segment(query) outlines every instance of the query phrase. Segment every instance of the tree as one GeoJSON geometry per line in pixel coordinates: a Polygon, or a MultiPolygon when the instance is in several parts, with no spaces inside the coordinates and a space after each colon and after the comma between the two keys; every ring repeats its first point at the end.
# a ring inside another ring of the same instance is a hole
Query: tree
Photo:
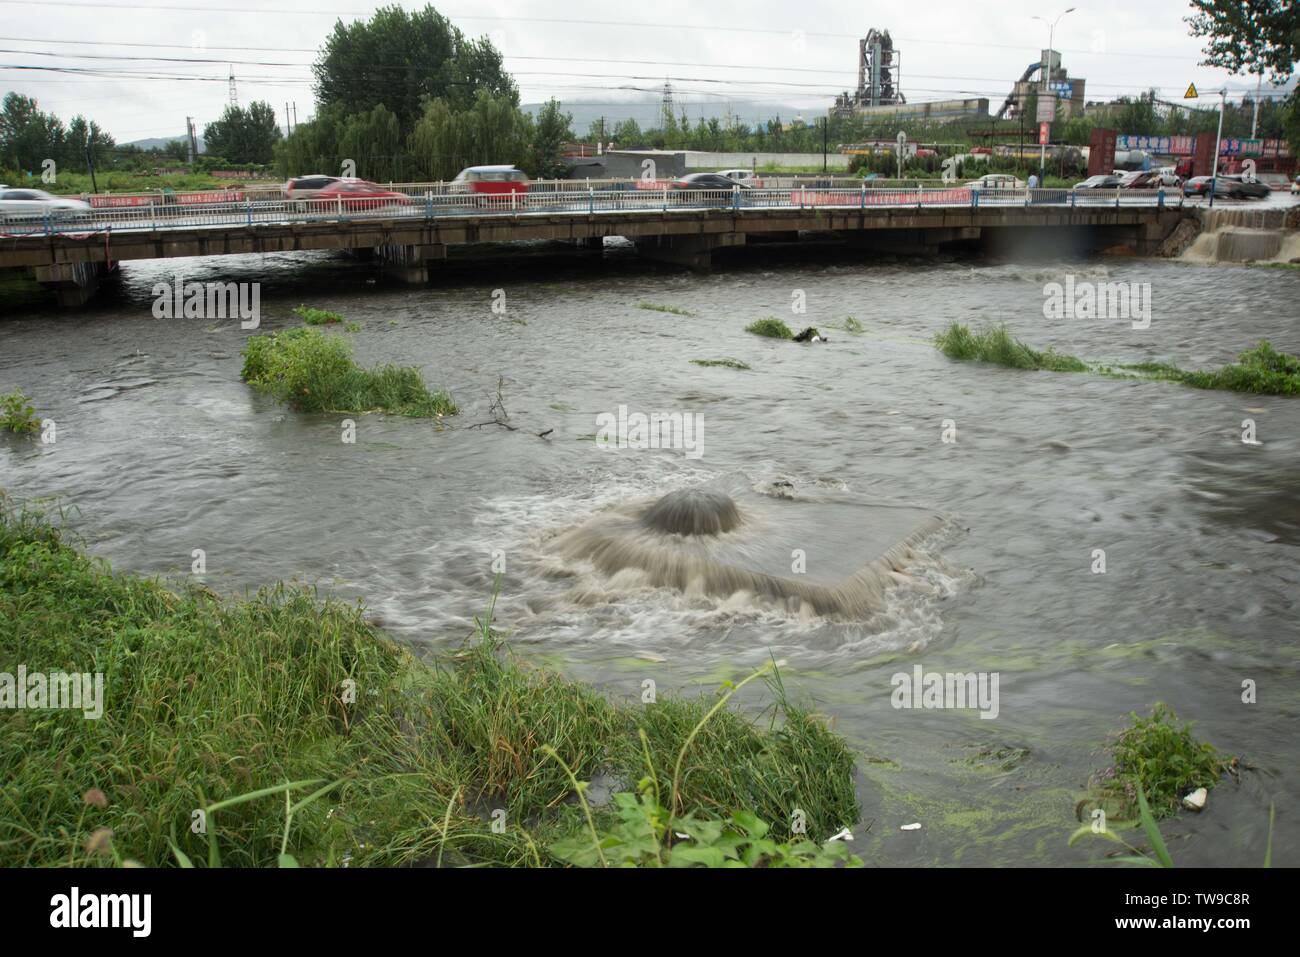
{"type": "Polygon", "coordinates": [[[573,140],[574,136],[571,128],[572,115],[561,110],[560,103],[553,98],[542,106],[532,126],[526,166],[527,172],[535,178],[561,178],[568,169],[561,159],[562,148],[564,144],[573,140]]]}
{"type": "MultiPolygon", "coordinates": [[[[1290,78],[1300,57],[1300,18],[1292,0],[1191,0],[1196,13],[1186,18],[1193,36],[1207,38],[1204,64],[1223,68],[1234,74],[1255,74],[1268,77],[1273,84],[1281,84],[1290,78]]],[[[1300,86],[1290,94],[1282,108],[1281,126],[1293,152],[1300,152],[1300,86]]]]}
{"type": "Polygon", "coordinates": [[[379,8],[369,21],[337,22],[313,68],[316,97],[322,109],[340,105],[354,112],[367,112],[381,105],[396,115],[402,132],[410,132],[422,117],[426,99],[444,99],[453,111],[471,109],[480,90],[518,105],[518,93],[513,81],[504,70],[501,54],[486,39],[470,40],[430,5],[411,13],[397,6],[379,8]]]}
{"type": "Polygon", "coordinates": [[[12,92],[6,95],[0,114],[0,165],[6,165],[18,170],[35,171],[41,169],[45,159],[62,160],[65,132],[62,121],[56,116],[40,110],[35,99],[12,92]]]}
{"type": "Polygon", "coordinates": [[[272,161],[275,144],[282,138],[273,107],[264,102],[255,100],[246,110],[237,105],[228,105],[220,120],[205,126],[203,133],[207,152],[224,158],[235,164],[266,164],[272,161]]]}

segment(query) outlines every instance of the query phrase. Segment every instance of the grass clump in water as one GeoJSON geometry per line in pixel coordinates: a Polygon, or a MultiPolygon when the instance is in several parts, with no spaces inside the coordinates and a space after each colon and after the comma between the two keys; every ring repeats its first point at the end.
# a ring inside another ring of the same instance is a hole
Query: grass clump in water
{"type": "Polygon", "coordinates": [[[430,392],[416,368],[387,365],[368,370],[357,367],[352,358],[352,344],[341,337],[326,335],[315,328],[300,327],[277,333],[250,337],[243,353],[245,360],[241,374],[242,380],[301,411],[355,413],[382,411],[406,416],[433,417],[456,414],[458,408],[447,391],[430,392]]]}
{"type": "Polygon", "coordinates": [[[1050,349],[1044,352],[1035,350],[1013,337],[1005,325],[994,326],[974,333],[964,324],[953,322],[947,329],[935,336],[935,344],[947,357],[958,360],[986,362],[1019,369],[1067,372],[1088,371],[1088,365],[1075,357],[1058,353],[1050,349]]]}
{"type": "Polygon", "coordinates": [[[300,305],[293,309],[293,313],[298,316],[306,323],[310,325],[321,325],[342,323],[345,319],[340,313],[300,305]]]}
{"type": "Polygon", "coordinates": [[[29,435],[39,430],[41,426],[41,419],[35,415],[35,410],[29,398],[19,388],[0,396],[0,431],[7,431],[22,435],[29,435]]]}
{"type": "MultiPolygon", "coordinates": [[[[713,864],[743,850],[756,863],[843,860],[835,849],[816,855],[803,842],[780,849],[799,808],[807,821],[807,840],[822,840],[857,820],[850,751],[823,724],[778,697],[770,723],[761,727],[726,709],[727,698],[618,706],[583,684],[515,662],[497,639],[486,614],[476,640],[433,666],[418,660],[374,630],[360,607],[280,584],[243,600],[228,600],[194,584],[175,592],[156,580],[118,572],[87,556],[44,517],[14,508],[0,495],[0,671],[102,673],[102,717],[88,720],[80,710],[0,708],[0,866],[89,866],[107,864],[241,866],[454,864],[553,865],[586,863],[563,849],[589,825],[613,833],[631,795],[623,793],[601,808],[572,802],[575,781],[605,774],[618,783],[648,778],[700,843],[722,854],[693,859],[687,847],[674,864],[713,864]],[[195,810],[205,812],[206,834],[192,833],[195,810]],[[506,831],[494,832],[494,810],[506,811],[506,831]]],[[[660,832],[665,849],[676,838],[660,832]]]]}
{"type": "Polygon", "coordinates": [[[636,306],[641,309],[687,317],[695,317],[694,313],[683,308],[653,303],[645,301],[641,301],[636,306]]]}
{"type": "Polygon", "coordinates": [[[1177,811],[1184,796],[1200,787],[1213,788],[1227,765],[1214,747],[1198,740],[1191,734],[1192,723],[1180,723],[1174,711],[1162,702],[1155,705],[1149,718],[1131,713],[1132,725],[1119,733],[1110,749],[1113,759],[1113,765],[1096,778],[1094,784],[1104,804],[1119,812],[1110,816],[1132,818],[1138,815],[1138,793],[1144,794],[1156,819],[1169,816],[1177,811]]]}
{"type": "Polygon", "coordinates": [[[690,360],[691,363],[702,367],[723,367],[738,370],[750,370],[750,366],[742,361],[731,358],[725,358],[723,359],[694,359],[690,360]]]}
{"type": "Polygon", "coordinates": [[[1154,371],[1157,377],[1172,379],[1197,388],[1225,390],[1262,394],[1285,395],[1300,395],[1300,357],[1274,350],[1269,340],[1262,340],[1255,348],[1241,352],[1238,356],[1238,361],[1209,372],[1180,370],[1173,366],[1158,364],[1145,364],[1129,367],[1145,371],[1154,371]]]}
{"type": "Polygon", "coordinates": [[[761,336],[774,338],[793,339],[793,333],[781,320],[773,316],[769,316],[755,321],[746,327],[745,331],[761,336]]]}

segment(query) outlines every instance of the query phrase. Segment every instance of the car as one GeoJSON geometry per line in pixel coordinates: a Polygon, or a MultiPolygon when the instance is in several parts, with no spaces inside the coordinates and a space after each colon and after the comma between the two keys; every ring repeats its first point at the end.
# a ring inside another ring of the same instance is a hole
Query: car
{"type": "Polygon", "coordinates": [[[89,214],[91,210],[90,204],[82,200],[53,195],[45,191],[34,189],[13,189],[5,188],[0,194],[0,216],[12,219],[31,219],[48,217],[62,219],[84,214],[89,214]]]}
{"type": "Polygon", "coordinates": [[[754,171],[746,169],[730,169],[719,171],[719,175],[723,176],[745,186],[756,188],[762,188],[763,184],[758,178],[754,171]]]}
{"type": "Polygon", "coordinates": [[[1026,187],[1026,183],[1009,174],[991,173],[966,182],[964,186],[982,189],[1017,189],[1026,187]]]}
{"type": "Polygon", "coordinates": [[[464,168],[449,185],[449,192],[455,194],[477,193],[482,194],[496,194],[527,193],[529,189],[529,180],[527,174],[512,165],[484,165],[464,168]]]}
{"type": "Polygon", "coordinates": [[[725,190],[730,191],[736,188],[744,190],[752,188],[746,184],[736,181],[720,173],[700,172],[685,175],[672,182],[672,189],[679,190],[725,190]]]}
{"type": "Polygon", "coordinates": [[[1221,175],[1219,184],[1216,188],[1216,193],[1222,191],[1227,197],[1237,199],[1252,199],[1267,198],[1272,192],[1267,185],[1256,180],[1247,180],[1239,175],[1221,175]]]}
{"type": "Polygon", "coordinates": [[[291,178],[282,187],[283,196],[287,199],[305,199],[315,197],[319,192],[332,186],[337,183],[345,181],[343,177],[333,176],[322,174],[311,174],[302,176],[291,178]]]}
{"type": "Polygon", "coordinates": [[[347,211],[372,210],[413,204],[414,200],[406,194],[385,189],[373,183],[362,180],[339,181],[331,186],[317,192],[313,198],[312,206],[323,213],[331,210],[331,204],[340,206],[347,211]]]}
{"type": "Polygon", "coordinates": [[[1161,185],[1159,172],[1153,171],[1130,171],[1120,177],[1120,187],[1127,189],[1155,189],[1161,185]]]}
{"type": "Polygon", "coordinates": [[[1113,189],[1121,187],[1121,181],[1119,177],[1113,175],[1097,174],[1075,184],[1073,190],[1109,189],[1113,189]]]}

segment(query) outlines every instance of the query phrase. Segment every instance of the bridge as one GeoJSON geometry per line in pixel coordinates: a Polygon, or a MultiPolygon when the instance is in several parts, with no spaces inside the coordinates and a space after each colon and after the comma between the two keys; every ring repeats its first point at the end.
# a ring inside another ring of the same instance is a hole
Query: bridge
{"type": "Polygon", "coordinates": [[[872,252],[923,254],[953,243],[988,243],[1033,232],[1038,243],[1051,236],[1082,252],[1125,244],[1141,255],[1153,252],[1184,215],[1183,196],[1145,190],[978,189],[965,187],[724,189],[719,190],[628,189],[612,187],[485,195],[418,193],[383,199],[286,200],[279,198],[188,205],[153,201],[127,206],[106,206],[71,215],[0,219],[0,267],[33,267],[37,280],[55,289],[62,304],[75,306],[89,299],[102,275],[123,261],[326,249],[353,250],[376,256],[395,279],[411,282],[427,282],[431,264],[446,258],[449,246],[548,240],[597,249],[610,235],[630,239],[646,257],[695,269],[709,268],[714,251],[751,242],[797,241],[801,234],[834,232],[872,252]]]}

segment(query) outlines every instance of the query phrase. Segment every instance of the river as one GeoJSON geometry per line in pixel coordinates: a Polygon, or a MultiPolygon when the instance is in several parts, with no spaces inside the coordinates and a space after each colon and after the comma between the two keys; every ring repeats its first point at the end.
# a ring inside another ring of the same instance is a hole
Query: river
{"type": "MultiPolygon", "coordinates": [[[[128,263],[99,300],[80,313],[22,309],[0,320],[0,393],[21,386],[57,428],[57,442],[0,439],[0,485],[19,498],[55,498],[93,551],[124,570],[186,578],[195,548],[205,550],[208,585],[234,594],[280,579],[304,581],[364,602],[387,631],[418,648],[461,643],[492,592],[494,553],[506,563],[497,616],[517,653],[636,701],[647,677],[663,692],[711,690],[776,655],[793,698],[816,706],[860,752],[855,850],[870,864],[1062,865],[1100,859],[1111,844],[1066,845],[1089,774],[1106,766],[1105,739],[1160,699],[1252,769],[1212,790],[1207,810],[1164,827],[1179,864],[1257,865],[1263,860],[1270,800],[1278,803],[1274,861],[1300,860],[1300,824],[1290,803],[1299,791],[1300,400],[1195,390],[1179,385],[951,362],[926,341],[949,322],[1006,322],[1026,343],[1091,359],[1213,367],[1263,339],[1300,354],[1300,271],[1123,259],[1027,263],[866,261],[830,248],[751,252],[711,274],[674,273],[611,245],[602,261],[535,253],[455,266],[426,288],[385,285],[368,266],[313,253],[128,263]],[[781,480],[805,498],[916,506],[942,516],[870,620],[845,622],[611,579],[553,553],[555,537],[605,508],[706,482],[750,489],[781,480]],[[449,387],[463,411],[446,422],[358,415],[355,444],[341,441],[341,416],[295,414],[239,382],[243,331],[235,321],[153,318],[151,288],[181,268],[188,281],[261,282],[261,332],[299,324],[289,311],[300,303],[338,311],[362,326],[352,337],[360,362],[419,365],[431,387],[449,387]],[[926,671],[998,673],[1001,697],[996,721],[972,711],[894,709],[890,677],[920,664],[926,671]],[[1044,286],[1071,273],[1077,282],[1150,283],[1151,321],[1045,318],[1044,286]],[[597,447],[597,416],[619,408],[700,414],[702,451],[597,447]],[[819,328],[831,341],[804,345],[755,337],[743,327],[766,315],[819,328]],[[750,371],[690,364],[727,356],[748,363],[750,371]],[[497,389],[515,432],[492,424],[497,389]],[[1255,420],[1259,445],[1242,443],[1243,419],[1255,420]],[[1257,704],[1241,702],[1245,680],[1256,684],[1257,704]],[[642,303],[681,308],[688,316],[640,308],[642,303]],[[836,329],[853,315],[862,334],[836,329]]],[[[765,691],[751,684],[741,700],[759,709],[765,691]]]]}

